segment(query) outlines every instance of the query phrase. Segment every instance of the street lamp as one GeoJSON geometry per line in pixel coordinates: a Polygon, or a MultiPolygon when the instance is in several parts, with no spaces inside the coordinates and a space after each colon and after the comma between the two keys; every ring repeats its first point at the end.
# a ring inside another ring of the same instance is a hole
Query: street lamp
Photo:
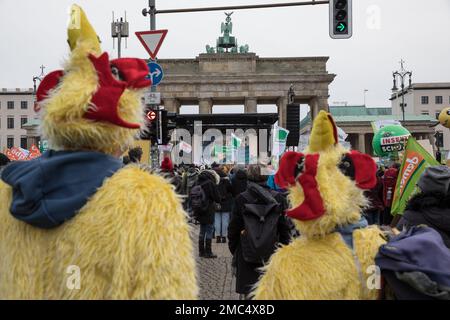
{"type": "Polygon", "coordinates": [[[40,68],[41,70],[41,74],[38,76],[34,76],[33,79],[33,86],[34,104],[34,111],[37,112],[38,112],[37,104],[36,102],[37,84],[36,84],[39,79],[39,82],[41,82],[44,76],[44,72],[45,66],[43,65],[42,64],[40,68]]]}
{"type": "Polygon", "coordinates": [[[402,112],[403,118],[403,122],[405,122],[405,107],[406,107],[404,95],[405,96],[404,88],[405,90],[405,80],[408,75],[409,79],[409,87],[411,87],[412,83],[412,72],[410,71],[406,71],[404,68],[404,61],[402,60],[400,61],[401,67],[400,71],[397,71],[393,72],[393,86],[392,91],[393,93],[398,92],[397,81],[397,79],[400,79],[402,99],[402,103],[400,105],[402,112]]]}

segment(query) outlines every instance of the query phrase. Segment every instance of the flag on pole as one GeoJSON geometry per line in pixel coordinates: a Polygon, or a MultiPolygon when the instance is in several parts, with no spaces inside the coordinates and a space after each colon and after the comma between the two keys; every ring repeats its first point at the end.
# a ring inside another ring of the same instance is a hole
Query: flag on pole
{"type": "Polygon", "coordinates": [[[272,146],[272,154],[276,156],[279,156],[283,154],[286,148],[286,144],[287,138],[289,134],[289,130],[288,130],[277,125],[274,125],[273,133],[272,146]]]}
{"type": "Polygon", "coordinates": [[[233,133],[231,133],[231,145],[233,149],[236,149],[240,147],[242,142],[242,141],[243,140],[238,137],[233,133]]]}
{"type": "Polygon", "coordinates": [[[289,132],[290,131],[286,129],[279,126],[276,126],[276,133],[275,138],[277,142],[282,142],[286,143],[289,132]]]}
{"type": "Polygon", "coordinates": [[[402,163],[397,180],[391,211],[392,214],[403,214],[406,205],[410,198],[419,191],[417,184],[420,177],[426,168],[430,166],[439,165],[439,164],[413,137],[409,137],[404,154],[402,163]]]}

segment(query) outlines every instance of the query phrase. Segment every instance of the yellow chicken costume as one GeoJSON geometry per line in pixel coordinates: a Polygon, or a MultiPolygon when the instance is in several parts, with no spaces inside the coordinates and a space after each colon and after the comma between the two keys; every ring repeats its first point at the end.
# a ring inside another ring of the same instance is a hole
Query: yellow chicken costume
{"type": "Polygon", "coordinates": [[[337,129],[333,119],[327,112],[321,111],[314,121],[309,146],[305,153],[289,152],[283,156],[276,177],[277,185],[290,188],[290,199],[293,209],[287,213],[293,219],[301,235],[286,246],[279,248],[264,268],[264,273],[256,287],[254,294],[254,299],[304,299],[308,300],[325,299],[376,299],[378,294],[374,261],[380,245],[385,242],[378,227],[368,227],[365,219],[361,217],[361,208],[368,204],[363,194],[363,190],[372,188],[375,184],[376,165],[370,157],[355,151],[350,152],[338,144],[337,129]]]}
{"type": "Polygon", "coordinates": [[[16,162],[5,168],[0,183],[0,299],[197,299],[198,292],[192,244],[189,235],[189,229],[181,203],[170,184],[163,178],[138,165],[123,166],[118,157],[138,133],[144,118],[141,103],[141,90],[152,83],[146,79],[149,70],[143,60],[127,58],[109,61],[108,54],[101,52],[99,40],[81,8],[73,5],[68,33],[71,55],[63,70],[50,73],[42,82],[37,93],[38,107],[42,112],[42,130],[52,149],[37,159],[26,162],[16,162]]]}

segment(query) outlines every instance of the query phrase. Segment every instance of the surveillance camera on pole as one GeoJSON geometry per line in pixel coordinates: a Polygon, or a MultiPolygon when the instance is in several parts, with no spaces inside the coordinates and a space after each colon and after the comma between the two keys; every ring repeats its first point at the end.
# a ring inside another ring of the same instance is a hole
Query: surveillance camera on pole
{"type": "Polygon", "coordinates": [[[352,0],[330,0],[329,7],[329,15],[330,23],[329,21],[330,33],[330,37],[334,39],[348,39],[352,37],[353,30],[352,25],[352,0]]]}

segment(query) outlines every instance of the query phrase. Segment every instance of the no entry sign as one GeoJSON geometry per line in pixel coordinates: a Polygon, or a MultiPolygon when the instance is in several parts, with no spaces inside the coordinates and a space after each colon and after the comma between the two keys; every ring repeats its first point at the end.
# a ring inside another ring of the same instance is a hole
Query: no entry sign
{"type": "Polygon", "coordinates": [[[157,117],[156,112],[152,111],[150,111],[147,113],[147,117],[150,121],[154,121],[156,118],[157,117]]]}

